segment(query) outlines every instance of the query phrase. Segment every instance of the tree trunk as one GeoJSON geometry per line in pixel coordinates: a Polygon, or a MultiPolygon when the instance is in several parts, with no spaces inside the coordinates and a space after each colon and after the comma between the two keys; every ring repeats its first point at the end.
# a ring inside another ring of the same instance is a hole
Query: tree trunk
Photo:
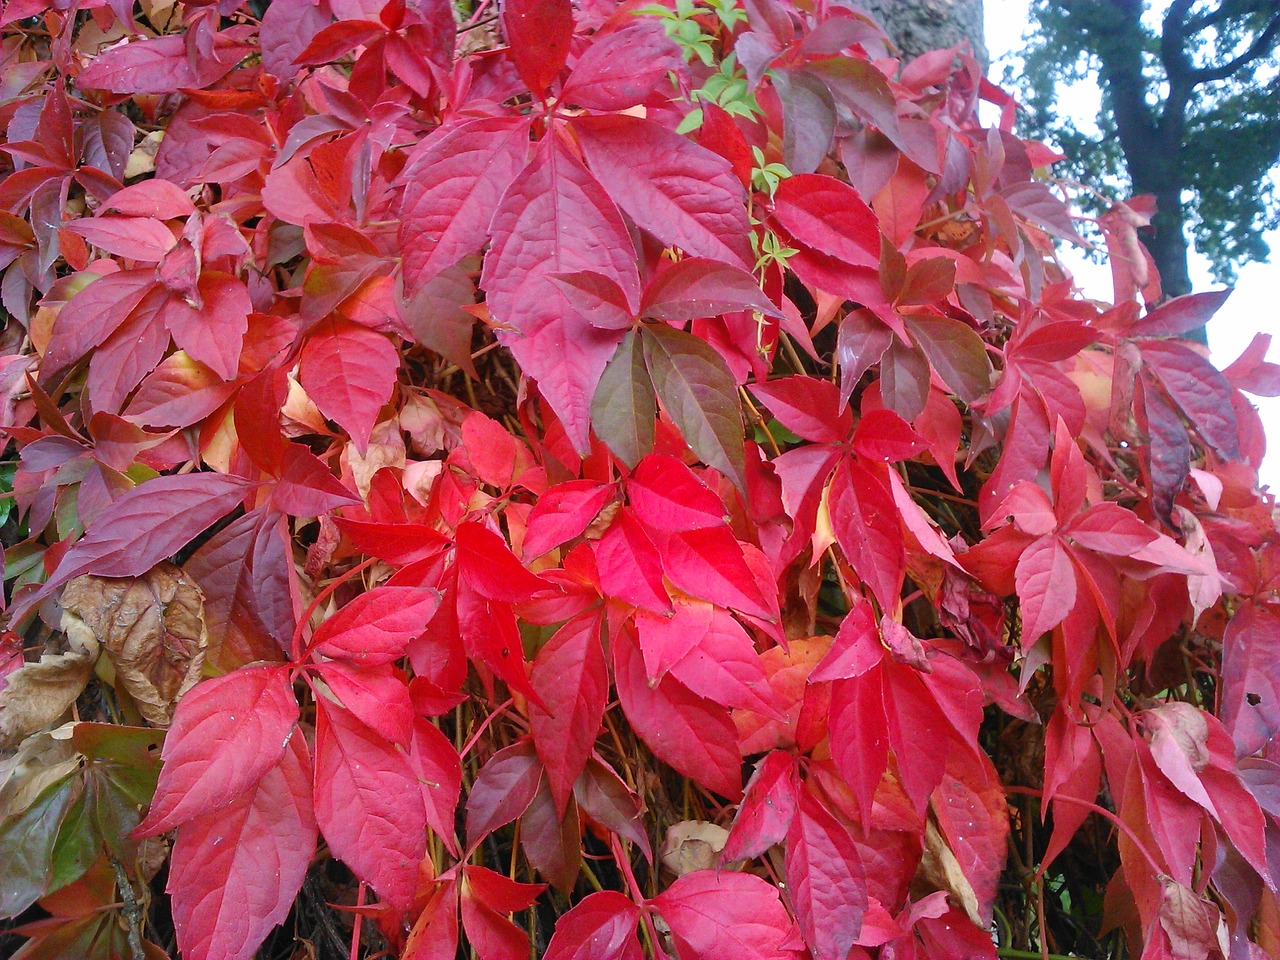
{"type": "Polygon", "coordinates": [[[930,50],[949,47],[968,40],[974,54],[985,69],[988,63],[988,53],[985,45],[983,25],[983,0],[865,0],[865,6],[876,18],[908,60],[930,50]]]}

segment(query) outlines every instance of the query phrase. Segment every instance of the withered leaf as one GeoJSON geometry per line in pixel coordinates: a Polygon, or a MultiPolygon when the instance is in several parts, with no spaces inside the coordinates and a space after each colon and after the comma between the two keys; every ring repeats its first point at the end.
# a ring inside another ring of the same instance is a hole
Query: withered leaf
{"type": "Polygon", "coordinates": [[[166,727],[171,723],[175,702],[200,679],[207,646],[202,596],[196,584],[173,564],[161,563],[137,579],[111,579],[85,575],[72,580],[63,591],[63,628],[69,635],[86,633],[101,644],[114,667],[120,686],[134,698],[143,717],[153,725],[166,727]]]}
{"type": "Polygon", "coordinates": [[[25,664],[7,677],[8,684],[0,693],[0,747],[12,747],[29,735],[57,721],[72,705],[86,686],[99,654],[99,644],[89,631],[78,631],[74,634],[56,635],[51,638],[39,660],[25,664]]]}

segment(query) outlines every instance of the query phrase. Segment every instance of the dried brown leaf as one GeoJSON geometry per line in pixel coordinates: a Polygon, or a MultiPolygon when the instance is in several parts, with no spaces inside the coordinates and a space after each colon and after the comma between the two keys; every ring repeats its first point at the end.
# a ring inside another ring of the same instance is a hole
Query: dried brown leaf
{"type": "Polygon", "coordinates": [[[134,699],[143,717],[154,726],[168,727],[176,701],[199,680],[207,647],[202,596],[197,586],[176,566],[164,562],[137,579],[111,579],[85,575],[69,582],[63,593],[63,630],[84,631],[100,642],[115,669],[118,682],[134,699]]]}
{"type": "Polygon", "coordinates": [[[704,821],[682,821],[669,826],[660,853],[662,865],[678,877],[694,871],[715,868],[718,864],[720,852],[724,847],[729,835],[726,829],[716,824],[704,821]]]}
{"type": "Polygon", "coordinates": [[[12,747],[31,734],[56,722],[74,703],[86,686],[99,654],[99,643],[87,629],[52,637],[39,660],[25,664],[7,677],[8,684],[0,693],[0,747],[12,747]]]}

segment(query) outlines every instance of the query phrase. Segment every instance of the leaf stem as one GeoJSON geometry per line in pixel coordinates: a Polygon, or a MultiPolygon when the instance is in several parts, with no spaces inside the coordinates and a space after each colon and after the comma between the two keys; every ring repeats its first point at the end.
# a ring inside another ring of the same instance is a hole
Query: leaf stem
{"type": "MultiPolygon", "coordinates": [[[[1060,801],[1083,807],[1109,820],[1125,834],[1147,861],[1149,865],[1157,875],[1164,875],[1165,871],[1158,860],[1153,856],[1131,827],[1124,823],[1116,814],[1097,804],[1064,794],[1058,794],[1053,797],[1051,802],[1060,801]]],[[[1031,796],[1043,800],[1042,791],[1027,787],[1017,786],[1005,786],[1005,792],[1031,796]]],[[[1044,866],[1036,876],[1041,876],[1044,866]]]]}

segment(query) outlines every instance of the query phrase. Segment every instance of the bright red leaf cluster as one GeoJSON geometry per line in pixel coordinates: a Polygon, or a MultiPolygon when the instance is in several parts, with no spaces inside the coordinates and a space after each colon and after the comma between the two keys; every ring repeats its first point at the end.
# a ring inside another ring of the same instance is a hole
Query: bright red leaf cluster
{"type": "Polygon", "coordinates": [[[359,885],[356,926],[404,959],[453,958],[464,940],[481,960],[548,959],[978,958],[1060,945],[1044,900],[1098,940],[1121,928],[1133,957],[1247,960],[1280,949],[1280,546],[1272,499],[1256,490],[1263,431],[1243,392],[1280,394],[1265,335],[1223,373],[1180,336],[1206,322],[1226,298],[1214,292],[1163,302],[1136,232],[1143,197],[1103,218],[1117,279],[1114,306],[1082,299],[1054,258],[1053,239],[1079,241],[1075,217],[1046,173],[1057,155],[1012,133],[1015,106],[961,49],[900,61],[875,23],[841,5],[770,0],[680,2],[371,0],[42,4],[5,5],[0,76],[0,300],[11,319],[0,341],[0,420],[10,460],[0,730],[19,759],[0,768],[0,852],[21,881],[0,899],[0,914],[25,918],[23,957],[163,955],[137,920],[138,902],[167,855],[166,906],[182,957],[246,960],[290,914],[308,875],[341,862],[359,885]],[[72,734],[54,739],[28,720],[31,690],[91,655],[49,646],[89,615],[58,610],[62,588],[84,577],[138,579],[171,559],[201,594],[203,680],[179,694],[160,757],[120,674],[141,669],[156,681],[193,654],[170,637],[141,665],[110,645],[49,719],[80,699],[72,734]]]}

